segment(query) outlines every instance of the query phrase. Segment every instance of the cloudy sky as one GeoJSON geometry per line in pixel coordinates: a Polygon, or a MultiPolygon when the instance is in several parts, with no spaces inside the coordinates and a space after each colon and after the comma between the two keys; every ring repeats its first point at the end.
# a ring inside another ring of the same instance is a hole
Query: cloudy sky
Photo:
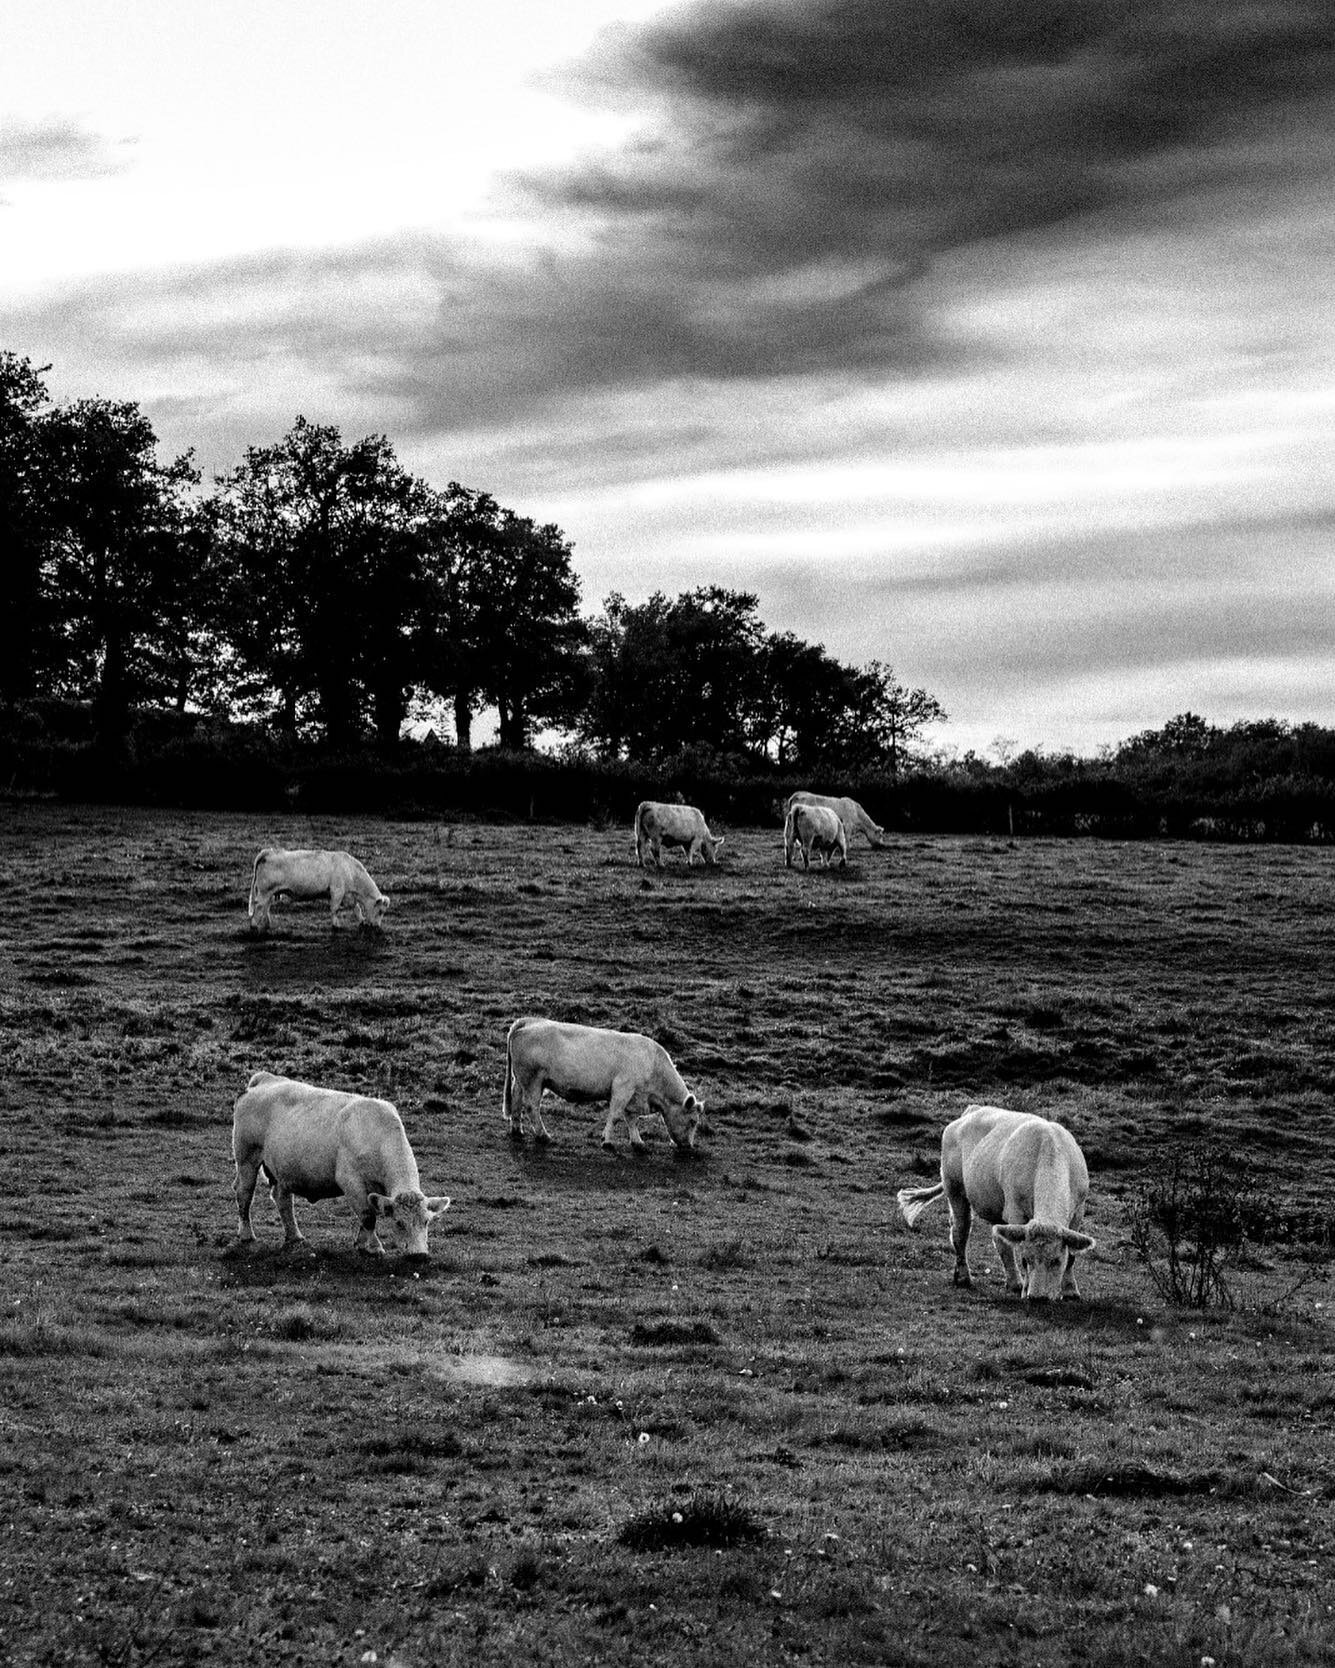
{"type": "Polygon", "coordinates": [[[762,619],[930,689],[951,713],[940,742],[985,751],[996,738],[1088,752],[1191,708],[1216,722],[1270,715],[1335,724],[1335,305],[1335,36],[1327,0],[746,0],[675,6],[636,0],[236,0],[7,0],[0,12],[0,343],[45,365],[55,399],[94,394],[140,401],[170,453],[192,447],[209,473],[283,434],[297,415],[391,438],[402,461],[431,480],[480,487],[571,537],[587,603],[715,582],[757,591],[762,619]]]}

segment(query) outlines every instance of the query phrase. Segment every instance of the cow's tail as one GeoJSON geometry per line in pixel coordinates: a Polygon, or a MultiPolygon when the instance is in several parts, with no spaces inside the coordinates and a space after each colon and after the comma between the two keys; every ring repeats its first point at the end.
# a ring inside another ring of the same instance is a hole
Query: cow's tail
{"type": "Polygon", "coordinates": [[[905,1219],[910,1225],[914,1224],[921,1212],[943,1195],[945,1190],[942,1180],[932,1185],[925,1187],[902,1189],[897,1194],[897,1202],[905,1219]]]}
{"type": "Polygon", "coordinates": [[[797,802],[794,800],[789,803],[785,816],[784,833],[785,864],[790,867],[792,855],[797,807],[797,802]]]}
{"type": "Polygon", "coordinates": [[[251,888],[248,908],[251,920],[254,921],[258,895],[258,874],[261,865],[269,854],[268,848],[264,848],[257,853],[253,867],[251,888]]]}
{"type": "Polygon", "coordinates": [[[634,843],[637,861],[643,868],[643,826],[642,821],[645,808],[645,802],[641,802],[636,809],[633,826],[634,843]]]}
{"type": "Polygon", "coordinates": [[[512,1056],[512,1042],[514,1030],[513,1026],[507,1035],[506,1048],[505,1076],[502,1103],[502,1116],[507,1123],[511,1122],[513,1098],[512,1089],[513,1079],[512,1056]]]}

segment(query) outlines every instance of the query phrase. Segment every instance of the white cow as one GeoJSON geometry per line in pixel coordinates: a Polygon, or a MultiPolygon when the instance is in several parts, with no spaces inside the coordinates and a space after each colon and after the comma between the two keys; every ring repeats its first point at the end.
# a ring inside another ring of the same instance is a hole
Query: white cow
{"type": "Polygon", "coordinates": [[[820,851],[824,865],[828,866],[834,853],[838,851],[843,867],[847,868],[847,835],[844,823],[836,813],[828,807],[801,803],[790,803],[785,822],[784,841],[786,867],[791,867],[794,845],[801,852],[804,868],[808,868],[812,852],[820,851]]]}
{"type": "Polygon", "coordinates": [[[726,836],[715,839],[710,833],[702,812],[691,806],[645,801],[638,806],[634,821],[634,835],[637,859],[640,867],[644,868],[644,847],[648,844],[658,867],[662,868],[662,846],[686,848],[687,864],[689,868],[698,852],[707,866],[717,863],[716,855],[726,836]]]}
{"type": "Polygon", "coordinates": [[[966,1253],[972,1211],[989,1224],[1006,1272],[1007,1289],[1029,1300],[1079,1296],[1074,1264],[1075,1255],[1093,1249],[1095,1241],[1080,1230],[1088,1188],[1087,1164],[1073,1135],[1063,1126],[1038,1115],[973,1104],[942,1132],[941,1181],[933,1186],[900,1190],[896,1200],[910,1225],[926,1207],[945,1194],[951,1218],[950,1241],[956,1257],[954,1284],[972,1285],[966,1253]]]}
{"type": "Polygon", "coordinates": [[[451,1205],[449,1197],[423,1195],[417,1164],[396,1108],[385,1100],[311,1085],[263,1071],[255,1073],[234,1106],[233,1142],[240,1241],[255,1241],[249,1212],[259,1173],[263,1169],[285,1230],[285,1248],[305,1240],[295,1221],[293,1195],[313,1201],[342,1195],[359,1220],[356,1249],[375,1255],[385,1251],[377,1235],[377,1223],[389,1225],[399,1249],[408,1255],[427,1256],[429,1225],[451,1205]]]}
{"type": "Polygon", "coordinates": [[[704,1111],[703,1103],[686,1087],[664,1047],[645,1035],[529,1017],[515,1020],[508,1033],[502,1111],[514,1140],[522,1140],[524,1110],[531,1112],[536,1141],[546,1144],[552,1139],[540,1112],[544,1087],[570,1102],[608,1100],[608,1113],[601,1141],[610,1150],[614,1123],[620,1115],[626,1123],[633,1151],[646,1149],[636,1118],[653,1112],[661,1115],[673,1144],[682,1152],[693,1149],[704,1111]]]}
{"type": "Polygon", "coordinates": [[[785,821],[794,804],[817,805],[833,810],[843,823],[849,835],[860,830],[873,848],[887,847],[889,843],[885,829],[874,822],[857,801],[848,797],[829,796],[803,790],[793,793],[784,804],[785,821]]]}
{"type": "Polygon", "coordinates": [[[280,894],[295,899],[329,898],[333,924],[337,929],[340,909],[348,899],[354,904],[359,920],[379,928],[390,902],[358,859],[343,851],[263,849],[256,855],[249,904],[251,928],[263,933],[271,926],[271,907],[280,894]]]}

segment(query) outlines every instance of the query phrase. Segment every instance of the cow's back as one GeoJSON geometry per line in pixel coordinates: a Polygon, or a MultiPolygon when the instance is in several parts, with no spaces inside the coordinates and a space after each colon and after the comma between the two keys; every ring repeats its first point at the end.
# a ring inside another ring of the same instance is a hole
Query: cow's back
{"type": "Polygon", "coordinates": [[[943,1168],[953,1165],[977,1214],[988,1222],[1031,1220],[1036,1214],[1046,1220],[1069,1221],[1071,1212],[1088,1191],[1087,1167],[1077,1141],[1066,1127],[1035,1114],[987,1106],[971,1106],[943,1132],[943,1168]]]}
{"type": "Polygon", "coordinates": [[[417,1185],[416,1167],[399,1114],[389,1102],[340,1090],[326,1089],[265,1073],[256,1073],[234,1108],[234,1155],[257,1151],[269,1173],[300,1192],[332,1189],[340,1154],[363,1176],[372,1176],[388,1190],[417,1185]]]}

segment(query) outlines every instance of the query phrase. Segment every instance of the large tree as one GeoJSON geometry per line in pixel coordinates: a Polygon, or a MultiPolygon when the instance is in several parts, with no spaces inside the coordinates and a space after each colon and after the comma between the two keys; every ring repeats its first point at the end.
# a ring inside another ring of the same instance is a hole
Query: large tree
{"type": "Polygon", "coordinates": [[[852,673],[848,681],[847,705],[834,731],[834,744],[845,767],[881,766],[896,773],[928,725],[946,720],[947,714],[937,699],[922,688],[911,688],[899,682],[889,666],[875,659],[852,673]]]}
{"type": "Polygon", "coordinates": [[[431,692],[452,702],[458,746],[468,749],[475,715],[488,702],[498,708],[500,745],[519,748],[529,745],[535,726],[570,724],[581,706],[585,686],[587,626],[579,614],[580,593],[569,543],[554,524],[539,525],[500,505],[491,495],[453,483],[436,496],[425,521],[425,561],[431,617],[423,623],[424,681],[431,692]]]}
{"type": "Polygon", "coordinates": [[[0,697],[12,700],[29,698],[37,692],[41,645],[49,638],[49,625],[43,605],[43,568],[48,548],[47,477],[38,413],[49,401],[40,370],[27,359],[6,351],[0,353],[0,547],[6,552],[0,563],[0,697]]]}
{"type": "Polygon", "coordinates": [[[134,707],[173,699],[182,678],[180,651],[193,601],[194,576],[183,556],[182,535],[193,513],[191,490],[199,479],[188,454],[161,465],[152,426],[135,403],[88,399],[41,415],[39,427],[46,483],[48,539],[43,570],[49,628],[45,641],[45,681],[53,691],[93,700],[99,734],[106,740],[124,736],[134,707]]]}
{"type": "Polygon", "coordinates": [[[419,681],[413,626],[422,608],[421,523],[425,489],[399,467],[387,439],[375,435],[345,446],[337,429],[299,419],[276,445],[248,450],[240,467],[219,480],[214,510],[218,542],[227,575],[225,632],[237,652],[237,687],[253,709],[266,702],[285,729],[316,721],[334,748],[356,743],[369,714],[383,745],[396,741],[407,709],[408,693],[419,681]]]}
{"type": "Polygon", "coordinates": [[[592,689],[580,724],[584,737],[606,753],[648,759],[661,758],[688,746],[701,746],[717,752],[743,753],[754,748],[756,727],[764,728],[763,628],[756,614],[758,599],[751,594],[707,586],[670,599],[658,592],[641,605],[630,605],[619,593],[610,594],[592,628],[592,689]]]}

